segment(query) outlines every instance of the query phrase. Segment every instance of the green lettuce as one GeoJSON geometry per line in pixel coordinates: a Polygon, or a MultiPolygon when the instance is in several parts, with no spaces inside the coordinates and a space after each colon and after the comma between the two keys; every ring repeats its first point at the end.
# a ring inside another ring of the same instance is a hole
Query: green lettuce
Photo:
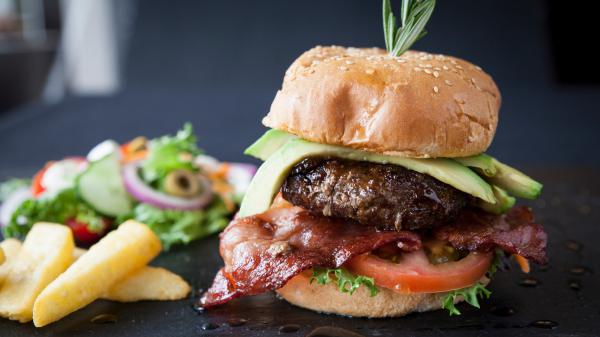
{"type": "Polygon", "coordinates": [[[313,267],[313,274],[310,280],[310,284],[316,280],[317,284],[323,285],[335,282],[340,292],[352,295],[361,285],[366,287],[370,292],[370,297],[376,296],[379,291],[375,285],[374,279],[372,278],[360,275],[355,275],[342,268],[330,269],[329,268],[313,267]],[[331,275],[331,274],[333,274],[333,279],[331,275]]]}
{"type": "Polygon", "coordinates": [[[163,136],[150,141],[148,157],[142,162],[141,167],[142,178],[149,184],[157,187],[159,181],[163,179],[167,174],[174,170],[181,169],[197,172],[197,167],[193,164],[193,160],[197,155],[201,154],[201,150],[197,147],[196,138],[191,123],[186,123],[182,129],[178,131],[175,136],[163,136]]]}
{"type": "Polygon", "coordinates": [[[12,216],[10,223],[1,230],[5,238],[13,237],[20,238],[24,238],[34,224],[38,222],[51,222],[63,224],[69,219],[74,218],[76,221],[87,224],[89,230],[93,232],[99,232],[103,230],[105,225],[103,217],[96,212],[79,198],[74,188],[68,188],[51,197],[36,199],[29,199],[23,202],[15,211],[12,216]]]}
{"type": "MultiPolygon", "coordinates": [[[[456,315],[460,315],[461,313],[456,307],[454,302],[458,296],[464,298],[465,302],[476,308],[480,309],[479,298],[489,298],[492,292],[488,290],[483,283],[479,282],[470,287],[451,291],[442,299],[442,308],[449,311],[450,316],[456,315]]],[[[486,275],[490,280],[498,270],[502,267],[503,263],[502,259],[504,254],[500,249],[496,249],[494,259],[486,275]]]]}
{"type": "Polygon", "coordinates": [[[117,219],[117,224],[129,219],[134,219],[149,226],[160,239],[164,250],[169,250],[172,245],[179,244],[186,244],[193,240],[221,231],[228,223],[230,214],[225,205],[220,199],[216,198],[210,206],[205,209],[192,211],[168,210],[160,209],[148,204],[142,203],[138,204],[130,215],[117,219]]]}

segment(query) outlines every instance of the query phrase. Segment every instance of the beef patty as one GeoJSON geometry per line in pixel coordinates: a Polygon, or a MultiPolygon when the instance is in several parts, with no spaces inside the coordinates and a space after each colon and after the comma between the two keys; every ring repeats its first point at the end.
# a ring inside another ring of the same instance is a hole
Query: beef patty
{"type": "Polygon", "coordinates": [[[328,216],[353,219],[365,225],[391,230],[432,228],[452,221],[458,216],[459,212],[468,202],[468,195],[429,176],[395,165],[381,164],[332,158],[307,158],[294,166],[282,187],[283,198],[295,205],[328,216]]]}

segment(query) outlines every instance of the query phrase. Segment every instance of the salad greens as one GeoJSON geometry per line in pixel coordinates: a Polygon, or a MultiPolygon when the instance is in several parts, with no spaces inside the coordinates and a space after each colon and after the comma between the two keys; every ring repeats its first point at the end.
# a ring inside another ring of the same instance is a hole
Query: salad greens
{"type": "Polygon", "coordinates": [[[196,138],[191,123],[186,123],[182,129],[178,131],[175,136],[165,136],[150,140],[148,157],[141,164],[142,177],[146,183],[153,185],[155,187],[160,186],[159,182],[169,173],[174,170],[182,169],[194,172],[199,170],[193,163],[193,158],[202,153],[196,144],[196,138]]]}
{"type": "Polygon", "coordinates": [[[169,250],[172,245],[179,244],[186,244],[195,239],[212,234],[221,230],[228,224],[230,214],[225,205],[219,198],[215,198],[212,204],[203,210],[188,211],[172,210],[163,210],[147,204],[141,203],[134,207],[132,214],[117,219],[118,224],[131,218],[148,225],[160,239],[164,250],[169,250]]]}
{"type": "Polygon", "coordinates": [[[3,236],[7,238],[11,237],[24,238],[27,233],[35,223],[43,221],[46,222],[64,223],[69,219],[74,219],[78,222],[85,223],[90,231],[95,232],[101,232],[105,227],[104,219],[89,206],[79,199],[74,188],[63,190],[54,196],[49,198],[29,199],[23,202],[16,210],[13,214],[10,223],[1,229],[3,236]]]}
{"type": "Polygon", "coordinates": [[[29,186],[31,182],[30,179],[13,178],[1,183],[0,184],[0,204],[7,200],[7,199],[12,193],[21,188],[29,186]]]}
{"type": "MultiPolygon", "coordinates": [[[[208,168],[194,161],[203,152],[197,147],[195,135],[191,123],[185,123],[182,129],[172,136],[167,135],[150,140],[145,146],[130,148],[128,143],[122,146],[112,140],[113,145],[101,159],[88,156],[87,160],[69,158],[52,163],[51,165],[71,165],[70,161],[76,160],[76,164],[82,163],[81,171],[73,171],[74,186],[67,186],[56,184],[42,185],[41,178],[33,181],[22,179],[12,179],[0,185],[0,204],[16,191],[24,187],[31,188],[34,196],[24,201],[9,214],[10,221],[6,220],[1,232],[6,237],[23,238],[35,223],[45,221],[65,224],[71,227],[76,240],[87,243],[90,237],[100,239],[109,224],[117,225],[130,218],[146,224],[159,236],[165,250],[177,244],[186,244],[193,240],[212,234],[221,230],[228,224],[230,216],[239,202],[215,192],[212,202],[202,209],[190,210],[162,209],[140,200],[135,200],[130,210],[112,214],[101,207],[106,208],[106,200],[113,202],[115,198],[114,193],[98,199],[99,187],[104,187],[113,182],[123,183],[120,173],[125,166],[140,160],[139,176],[150,190],[161,190],[168,174],[176,170],[188,170],[193,178],[204,168],[203,179],[210,179],[213,184],[221,186],[226,190],[237,188],[238,184],[243,184],[226,175],[212,176],[208,168]],[[109,160],[108,153],[120,158],[115,160],[115,169],[98,171],[101,161],[109,160]],[[82,191],[85,176],[95,179],[96,184],[86,185],[89,192],[86,196],[82,191]],[[95,175],[91,177],[92,169],[96,170],[95,175]]],[[[56,175],[44,177],[50,181],[64,178],[60,169],[56,175]]],[[[213,165],[221,169],[220,163],[215,159],[213,165]]],[[[41,177],[49,171],[43,170],[37,173],[41,177]]],[[[168,195],[169,191],[157,191],[168,195]]],[[[128,200],[133,196],[126,192],[128,200]]],[[[228,168],[236,165],[224,165],[228,168]]]]}
{"type": "Polygon", "coordinates": [[[330,268],[313,267],[313,274],[310,280],[310,284],[316,280],[317,284],[323,285],[335,282],[340,292],[352,295],[361,285],[365,286],[370,292],[370,297],[376,296],[379,291],[375,285],[374,279],[372,278],[360,275],[355,275],[343,268],[330,269],[330,268]],[[333,272],[333,278],[330,276],[333,272]]]}

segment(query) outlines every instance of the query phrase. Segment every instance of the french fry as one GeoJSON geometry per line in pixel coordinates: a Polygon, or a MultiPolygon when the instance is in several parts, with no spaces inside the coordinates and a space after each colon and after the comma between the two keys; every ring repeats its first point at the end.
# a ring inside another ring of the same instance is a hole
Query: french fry
{"type": "MultiPolygon", "coordinates": [[[[116,284],[105,294],[100,298],[120,302],[132,302],[149,300],[158,301],[177,300],[185,298],[189,293],[191,289],[190,285],[182,278],[178,275],[166,269],[158,267],[146,266],[135,272],[116,284]]],[[[74,258],[77,259],[85,253],[85,249],[76,247],[74,253],[74,258]]]]}
{"type": "Polygon", "coordinates": [[[2,249],[5,259],[5,263],[0,265],[0,288],[8,273],[12,262],[16,257],[21,248],[22,245],[20,241],[16,239],[11,238],[0,242],[0,249],[2,249]]]}
{"type": "Polygon", "coordinates": [[[117,230],[111,232],[90,248],[88,252],[75,261],[67,270],[46,287],[35,301],[33,312],[33,320],[36,327],[44,326],[62,318],[99,298],[117,283],[129,275],[143,267],[161,251],[160,239],[145,225],[131,220],[119,226],[117,230]]]}
{"type": "Polygon", "coordinates": [[[5,260],[6,260],[4,252],[2,248],[0,246],[0,267],[3,263],[4,265],[5,260]]]}
{"type": "Polygon", "coordinates": [[[83,248],[77,247],[75,247],[73,253],[74,260],[76,260],[80,258],[81,256],[87,252],[87,250],[83,248]]]}
{"type": "Polygon", "coordinates": [[[31,321],[34,302],[43,289],[65,270],[72,263],[74,242],[71,230],[67,227],[62,225],[45,223],[38,223],[32,227],[16,257],[10,263],[9,270],[0,290],[0,316],[23,322],[31,321]]]}
{"type": "Polygon", "coordinates": [[[170,300],[177,300],[185,298],[191,289],[190,285],[178,275],[163,268],[147,266],[129,276],[124,280],[113,286],[102,298],[114,301],[123,302],[133,302],[147,300],[159,300],[163,301],[170,300]]]}

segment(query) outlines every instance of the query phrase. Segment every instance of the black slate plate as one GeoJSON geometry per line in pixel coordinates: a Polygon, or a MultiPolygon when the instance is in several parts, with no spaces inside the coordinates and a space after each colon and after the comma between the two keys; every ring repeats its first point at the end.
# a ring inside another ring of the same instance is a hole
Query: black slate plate
{"type": "MultiPolygon", "coordinates": [[[[174,302],[145,302],[126,304],[98,301],[58,322],[41,329],[35,329],[32,324],[22,324],[0,319],[0,337],[25,336],[141,336],[145,337],[158,336],[306,336],[312,332],[312,336],[438,336],[600,336],[600,262],[600,182],[594,170],[553,170],[543,169],[530,172],[547,184],[542,199],[529,204],[535,209],[538,220],[545,225],[550,238],[549,247],[550,265],[546,268],[535,267],[530,275],[526,276],[515,269],[498,274],[490,288],[493,293],[491,299],[484,302],[480,310],[461,304],[462,316],[451,317],[444,311],[416,314],[394,319],[356,319],[316,313],[294,307],[270,294],[238,300],[210,311],[198,313],[191,309],[195,298],[174,302]],[[92,323],[92,318],[108,313],[117,322],[92,323]],[[519,286],[525,277],[534,278],[540,283],[534,287],[519,286]],[[556,326],[551,327],[549,322],[534,323],[541,320],[555,322],[556,326]]],[[[181,274],[198,289],[208,287],[221,263],[217,248],[219,239],[211,237],[162,255],[152,263],[166,267],[181,274]]]]}

